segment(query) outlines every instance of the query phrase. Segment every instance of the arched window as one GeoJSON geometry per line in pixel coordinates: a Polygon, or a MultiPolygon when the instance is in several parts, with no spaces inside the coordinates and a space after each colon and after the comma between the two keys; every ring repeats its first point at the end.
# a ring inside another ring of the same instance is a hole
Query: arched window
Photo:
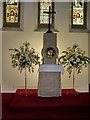
{"type": "Polygon", "coordinates": [[[4,2],[4,7],[3,5],[4,9],[3,20],[3,27],[20,27],[20,4],[19,0],[6,0],[6,2],[4,2]]]}
{"type": "Polygon", "coordinates": [[[71,10],[72,8],[71,13],[71,25],[72,29],[87,29],[87,2],[86,4],[85,0],[73,0],[71,10]]]}
{"type": "MultiPolygon", "coordinates": [[[[51,7],[51,11],[54,11],[54,2],[51,1],[53,0],[40,0],[40,2],[38,4],[38,28],[46,28],[48,24],[49,20],[49,15],[45,13],[44,12],[44,11],[47,12],[49,11],[49,5],[51,7]]],[[[50,22],[51,20],[51,25],[52,29],[54,26],[54,16],[52,13],[51,18],[50,22]]]]}

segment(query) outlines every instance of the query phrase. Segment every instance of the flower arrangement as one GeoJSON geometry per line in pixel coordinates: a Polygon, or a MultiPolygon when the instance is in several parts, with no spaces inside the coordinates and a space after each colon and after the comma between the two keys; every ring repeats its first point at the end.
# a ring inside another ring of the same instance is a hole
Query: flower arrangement
{"type": "Polygon", "coordinates": [[[23,43],[22,47],[21,45],[19,49],[14,48],[16,49],[10,49],[8,50],[13,50],[13,54],[11,54],[12,62],[12,66],[15,67],[13,68],[18,67],[18,71],[19,69],[21,74],[22,70],[28,68],[29,73],[30,72],[34,72],[34,65],[36,65],[40,63],[39,60],[40,58],[36,52],[34,48],[30,48],[30,43],[27,42],[23,43]]]}
{"type": "MultiPolygon", "coordinates": [[[[85,55],[85,51],[81,50],[78,44],[74,44],[73,46],[67,48],[66,51],[61,52],[65,55],[62,55],[58,60],[58,64],[62,64],[65,68],[66,67],[67,72],[69,73],[69,77],[71,77],[71,73],[73,72],[74,75],[74,73],[74,69],[78,74],[81,73],[82,68],[83,66],[87,67],[88,63],[90,63],[90,58],[85,55]]],[[[73,74],[73,78],[74,76],[73,74]]]]}
{"type": "Polygon", "coordinates": [[[23,70],[24,68],[25,72],[25,89],[27,89],[26,84],[26,70],[27,68],[29,72],[34,72],[34,66],[40,64],[39,58],[40,59],[39,55],[36,53],[35,49],[30,47],[30,42],[29,44],[26,40],[25,44],[24,42],[23,45],[19,47],[19,49],[14,48],[16,49],[8,49],[13,51],[12,55],[11,53],[12,64],[13,68],[19,67],[18,68],[18,69],[20,72],[20,74],[23,70]]]}

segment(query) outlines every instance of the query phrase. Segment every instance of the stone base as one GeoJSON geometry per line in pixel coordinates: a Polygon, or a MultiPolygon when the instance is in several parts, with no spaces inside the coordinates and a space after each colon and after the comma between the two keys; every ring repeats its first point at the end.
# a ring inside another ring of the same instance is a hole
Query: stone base
{"type": "Polygon", "coordinates": [[[61,96],[61,92],[60,81],[60,72],[39,72],[39,76],[38,87],[38,96],[45,97],[57,97],[61,96]]]}

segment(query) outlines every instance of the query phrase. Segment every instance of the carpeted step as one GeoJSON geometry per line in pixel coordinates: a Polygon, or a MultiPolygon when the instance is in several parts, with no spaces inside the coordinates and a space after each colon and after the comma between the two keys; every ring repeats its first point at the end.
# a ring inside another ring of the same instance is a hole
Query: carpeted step
{"type": "Polygon", "coordinates": [[[63,95],[61,97],[57,98],[41,98],[37,97],[36,93],[26,97],[19,94],[11,94],[13,93],[6,94],[8,93],[4,94],[3,95],[2,99],[3,97],[2,107],[3,119],[1,120],[32,120],[36,119],[40,120],[43,119],[48,120],[46,119],[53,120],[88,120],[89,111],[88,110],[88,105],[89,103],[88,98],[89,94],[87,93],[71,94],[72,93],[70,89],[70,94],[67,94],[69,91],[66,90],[66,94],[64,89],[63,95]]]}

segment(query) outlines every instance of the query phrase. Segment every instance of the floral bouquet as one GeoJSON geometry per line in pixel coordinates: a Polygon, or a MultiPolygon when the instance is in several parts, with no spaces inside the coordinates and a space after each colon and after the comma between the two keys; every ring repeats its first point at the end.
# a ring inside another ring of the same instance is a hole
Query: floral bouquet
{"type": "Polygon", "coordinates": [[[73,88],[74,86],[74,71],[78,72],[76,73],[81,73],[82,68],[83,66],[87,67],[88,63],[90,63],[90,58],[85,55],[85,51],[81,50],[78,44],[74,44],[72,47],[68,47],[66,50],[66,51],[61,52],[65,55],[62,55],[58,60],[58,64],[60,64],[64,65],[64,68],[65,66],[68,73],[69,73],[69,77],[71,77],[71,73],[73,72],[73,88]]]}
{"type": "Polygon", "coordinates": [[[13,51],[12,55],[11,53],[12,62],[12,65],[15,69],[17,67],[20,72],[21,73],[24,68],[25,72],[25,90],[26,88],[26,70],[27,68],[29,72],[34,72],[34,66],[41,63],[39,61],[40,58],[38,54],[36,53],[35,49],[30,47],[30,43],[27,42],[23,43],[23,45],[19,47],[19,49],[14,48],[16,49],[8,49],[13,51]]]}

